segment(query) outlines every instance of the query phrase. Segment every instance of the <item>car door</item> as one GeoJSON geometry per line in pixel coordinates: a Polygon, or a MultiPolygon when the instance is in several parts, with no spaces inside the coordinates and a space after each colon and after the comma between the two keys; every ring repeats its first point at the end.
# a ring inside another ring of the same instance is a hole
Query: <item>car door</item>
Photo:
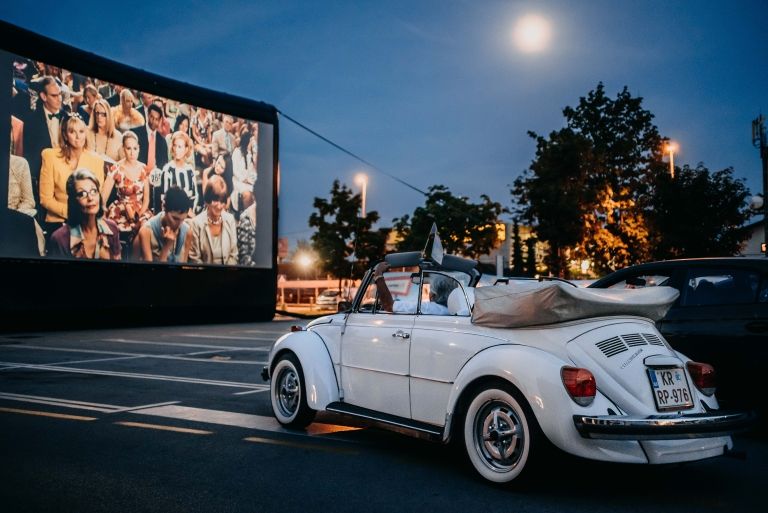
{"type": "MultiPolygon", "coordinates": [[[[341,382],[345,403],[410,419],[409,381],[410,367],[409,361],[411,338],[415,315],[380,311],[375,284],[371,282],[367,285],[363,299],[353,312],[348,315],[341,343],[341,382]]],[[[394,272],[383,274],[388,286],[396,298],[412,296],[417,299],[418,281],[414,284],[410,272],[394,272]]]]}

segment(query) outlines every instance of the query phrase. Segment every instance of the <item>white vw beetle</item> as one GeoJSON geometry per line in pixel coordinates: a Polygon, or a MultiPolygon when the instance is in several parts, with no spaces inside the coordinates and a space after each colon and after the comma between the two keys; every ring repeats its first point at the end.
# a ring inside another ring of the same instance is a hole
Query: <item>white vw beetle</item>
{"type": "Polygon", "coordinates": [[[271,380],[271,402],[275,418],[286,427],[304,428],[320,410],[361,418],[408,433],[445,442],[458,437],[475,469],[490,482],[509,482],[521,475],[547,440],[566,453],[597,460],[655,464],[689,461],[722,455],[732,448],[730,433],[751,423],[751,414],[719,411],[714,394],[714,371],[709,365],[693,362],[670,348],[653,324],[676,298],[677,291],[669,288],[617,291],[581,289],[559,282],[530,282],[475,288],[479,275],[474,261],[446,255],[440,265],[417,252],[387,255],[385,262],[367,273],[349,310],[310,321],[307,328],[282,336],[274,345],[262,376],[271,380]]]}

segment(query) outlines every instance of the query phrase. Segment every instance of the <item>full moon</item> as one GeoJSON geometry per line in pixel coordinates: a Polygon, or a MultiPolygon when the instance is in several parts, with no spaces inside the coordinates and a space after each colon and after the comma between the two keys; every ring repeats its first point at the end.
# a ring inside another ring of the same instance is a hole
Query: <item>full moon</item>
{"type": "Polygon", "coordinates": [[[526,53],[534,53],[539,52],[545,49],[549,42],[551,34],[550,23],[544,18],[538,15],[531,14],[525,16],[518,20],[514,27],[513,34],[515,45],[522,51],[526,53]]]}

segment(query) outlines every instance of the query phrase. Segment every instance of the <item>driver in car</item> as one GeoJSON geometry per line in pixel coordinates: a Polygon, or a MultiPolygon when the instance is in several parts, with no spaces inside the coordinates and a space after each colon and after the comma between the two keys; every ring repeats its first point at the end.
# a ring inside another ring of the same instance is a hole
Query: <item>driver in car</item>
{"type": "MultiPolygon", "coordinates": [[[[430,288],[429,301],[421,301],[421,313],[429,315],[449,315],[447,304],[450,293],[458,285],[455,281],[439,274],[430,274],[430,288]]],[[[387,262],[381,262],[374,267],[373,280],[376,286],[381,306],[381,310],[396,313],[414,314],[417,310],[417,302],[412,300],[394,301],[383,275],[390,267],[387,262]]]]}

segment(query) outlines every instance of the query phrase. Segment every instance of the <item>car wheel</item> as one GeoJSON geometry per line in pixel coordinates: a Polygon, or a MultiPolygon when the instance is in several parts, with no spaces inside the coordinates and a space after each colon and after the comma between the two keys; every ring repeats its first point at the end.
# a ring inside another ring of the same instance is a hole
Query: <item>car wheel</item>
{"type": "Polygon", "coordinates": [[[464,417],[464,446],[470,461],[476,470],[485,478],[493,482],[506,483],[518,478],[529,463],[530,453],[534,437],[535,421],[514,395],[508,386],[492,385],[479,391],[470,402],[464,417]]]}
{"type": "Polygon", "coordinates": [[[280,424],[293,428],[303,428],[310,424],[317,413],[309,407],[306,398],[306,390],[302,368],[297,358],[293,354],[287,353],[282,355],[273,368],[270,386],[270,391],[273,413],[280,424]]]}

